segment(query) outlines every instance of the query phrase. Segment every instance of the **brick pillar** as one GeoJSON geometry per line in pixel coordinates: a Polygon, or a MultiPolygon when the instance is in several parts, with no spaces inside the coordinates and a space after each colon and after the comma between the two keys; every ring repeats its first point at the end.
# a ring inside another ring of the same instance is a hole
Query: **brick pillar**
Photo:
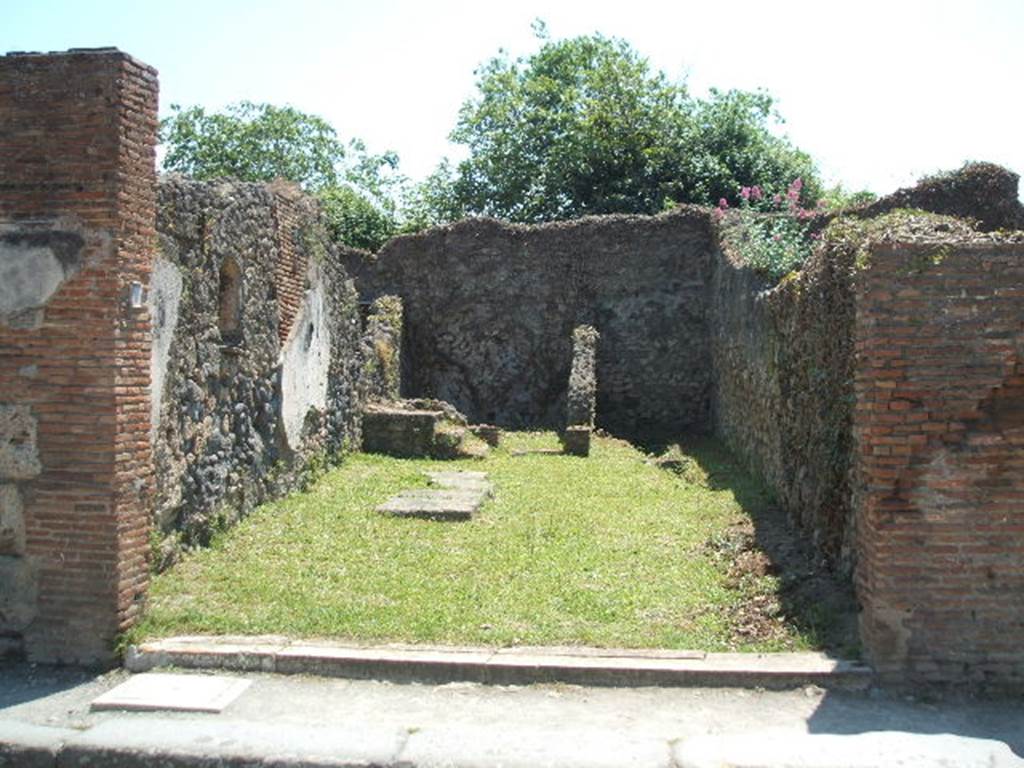
{"type": "Polygon", "coordinates": [[[155,148],[157,128],[157,72],[113,48],[52,54],[10,54],[0,58],[0,639],[9,647],[20,640],[31,660],[93,663],[111,658],[115,637],[135,620],[148,584],[147,556],[152,480],[149,434],[150,321],[145,308],[132,307],[132,288],[147,285],[155,243],[155,148]]]}
{"type": "Polygon", "coordinates": [[[1024,246],[1011,240],[985,242],[981,240],[933,245],[897,243],[873,248],[866,270],[858,274],[855,391],[857,586],[862,607],[861,638],[868,656],[884,679],[902,682],[932,682],[1024,691],[1024,314],[1024,246]]]}

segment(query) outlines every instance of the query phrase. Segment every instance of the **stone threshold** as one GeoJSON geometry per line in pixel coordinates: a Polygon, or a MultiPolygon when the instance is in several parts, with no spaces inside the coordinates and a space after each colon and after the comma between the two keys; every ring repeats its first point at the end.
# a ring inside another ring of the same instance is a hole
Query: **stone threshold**
{"type": "Polygon", "coordinates": [[[838,659],[816,652],[751,653],[709,653],[694,651],[604,649],[581,647],[511,647],[501,648],[401,645],[360,645],[294,640],[278,637],[223,637],[191,636],[152,641],[128,648],[124,666],[134,673],[167,667],[308,675],[437,684],[467,682],[500,685],[528,685],[538,683],[560,683],[593,686],[722,687],[788,689],[812,685],[827,689],[861,690],[873,684],[873,671],[862,662],[838,659]]]}

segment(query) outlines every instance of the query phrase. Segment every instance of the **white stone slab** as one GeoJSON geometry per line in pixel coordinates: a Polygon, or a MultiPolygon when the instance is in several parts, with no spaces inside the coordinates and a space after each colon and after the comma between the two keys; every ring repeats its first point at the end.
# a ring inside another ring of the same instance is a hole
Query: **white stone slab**
{"type": "Polygon", "coordinates": [[[251,685],[251,680],[223,676],[146,673],[137,675],[94,700],[90,708],[95,711],[104,710],[152,711],[161,710],[219,713],[230,704],[251,685]]]}

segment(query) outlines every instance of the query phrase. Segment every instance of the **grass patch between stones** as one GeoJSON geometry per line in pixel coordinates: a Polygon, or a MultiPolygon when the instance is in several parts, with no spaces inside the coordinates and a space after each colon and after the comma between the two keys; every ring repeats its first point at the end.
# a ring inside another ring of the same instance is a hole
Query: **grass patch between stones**
{"type": "Polygon", "coordinates": [[[840,588],[823,599],[788,599],[785,574],[769,564],[769,555],[751,556],[754,529],[771,519],[772,503],[760,484],[738,469],[718,445],[707,440],[684,450],[688,472],[666,471],[625,441],[596,437],[590,458],[543,453],[513,456],[512,451],[558,448],[554,433],[507,433],[501,447],[484,459],[453,461],[412,460],[357,453],[323,477],[309,491],[263,506],[242,522],[153,581],[147,615],[130,639],[187,634],[279,634],[293,637],[483,645],[575,645],[761,651],[842,645],[850,606],[840,588]],[[386,517],[373,510],[398,490],[428,486],[423,470],[460,468],[487,472],[496,492],[473,521],[458,524],[386,517]],[[758,565],[737,570],[732,550],[758,565]]]}

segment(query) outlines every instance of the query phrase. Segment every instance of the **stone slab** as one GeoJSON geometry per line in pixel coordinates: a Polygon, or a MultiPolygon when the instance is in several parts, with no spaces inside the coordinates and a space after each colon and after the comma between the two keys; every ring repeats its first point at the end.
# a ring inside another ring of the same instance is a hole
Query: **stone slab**
{"type": "Polygon", "coordinates": [[[394,516],[442,520],[469,520],[478,511],[487,497],[491,495],[491,487],[485,472],[463,471],[431,471],[424,473],[434,485],[439,487],[423,489],[410,489],[393,496],[376,509],[380,513],[394,516]]]}
{"type": "Polygon", "coordinates": [[[432,484],[444,489],[463,490],[482,490],[490,494],[492,487],[485,472],[473,471],[428,471],[424,473],[432,484]]]}
{"type": "Polygon", "coordinates": [[[171,711],[220,713],[250,686],[251,681],[239,678],[198,675],[144,673],[135,676],[92,701],[91,709],[96,711],[109,710],[150,711],[164,710],[171,711]]]}
{"type": "Polygon", "coordinates": [[[446,520],[470,520],[482,505],[483,500],[482,495],[477,494],[471,495],[440,491],[430,493],[398,494],[376,508],[379,513],[391,516],[446,520]]]}

